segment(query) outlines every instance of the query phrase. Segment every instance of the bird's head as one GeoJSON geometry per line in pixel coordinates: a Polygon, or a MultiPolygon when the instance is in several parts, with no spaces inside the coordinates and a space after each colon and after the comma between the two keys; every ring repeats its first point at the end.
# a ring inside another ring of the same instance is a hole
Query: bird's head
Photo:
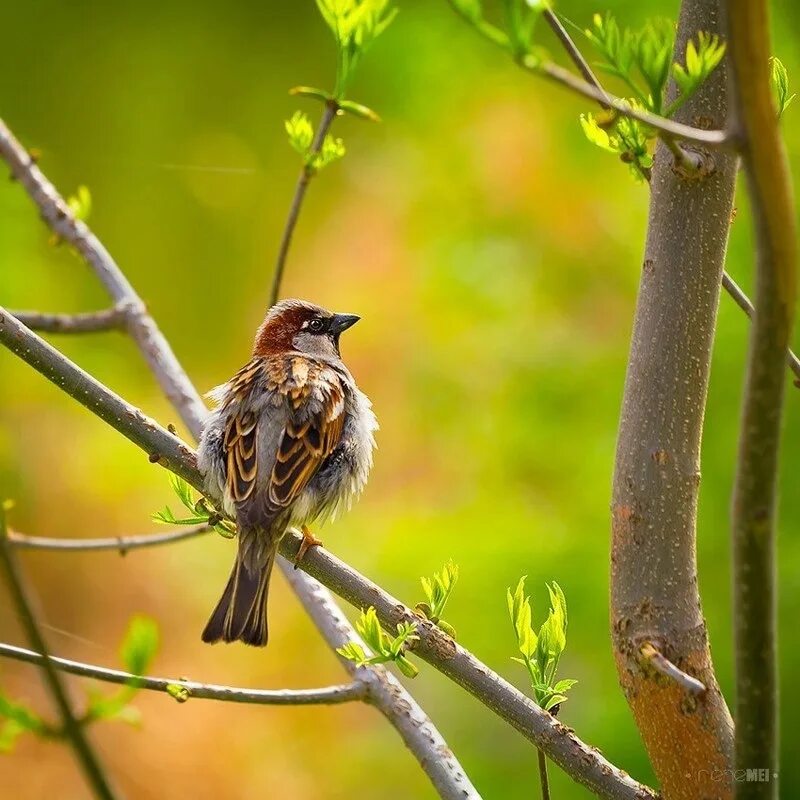
{"type": "Polygon", "coordinates": [[[254,356],[274,355],[290,351],[295,351],[314,356],[339,357],[339,338],[341,333],[356,323],[361,318],[355,314],[334,313],[314,304],[300,300],[291,299],[281,301],[270,308],[256,335],[254,346],[254,356]]]}

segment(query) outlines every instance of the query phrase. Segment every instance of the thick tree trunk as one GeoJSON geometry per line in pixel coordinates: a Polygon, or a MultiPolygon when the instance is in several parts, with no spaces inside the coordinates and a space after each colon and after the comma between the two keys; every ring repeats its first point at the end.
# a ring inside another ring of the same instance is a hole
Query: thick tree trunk
{"type": "MultiPolygon", "coordinates": [[[[619,678],[667,800],[727,798],[732,794],[733,723],[715,679],[697,584],[695,537],[702,428],[722,272],[729,229],[737,167],[735,154],[719,151],[710,154],[715,168],[711,176],[690,180],[675,172],[670,151],[660,144],[653,171],[649,224],[619,431],[612,502],[611,626],[619,678]],[[640,649],[648,642],[681,670],[699,679],[708,690],[699,696],[653,670],[640,649]]],[[[702,127],[725,127],[727,113],[725,72],[721,68],[679,114],[680,120],[702,127]]],[[[678,30],[675,58],[682,61],[687,41],[701,31],[725,33],[719,0],[684,0],[678,30]]]]}

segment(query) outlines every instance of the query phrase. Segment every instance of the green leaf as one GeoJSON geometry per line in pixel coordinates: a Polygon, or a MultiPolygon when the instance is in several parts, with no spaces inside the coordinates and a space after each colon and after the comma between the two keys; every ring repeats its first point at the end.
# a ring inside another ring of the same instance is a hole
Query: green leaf
{"type": "Polygon", "coordinates": [[[42,733],[47,729],[47,725],[33,710],[18,702],[13,701],[0,690],[0,718],[5,718],[8,722],[13,723],[13,731],[9,734],[14,740],[19,733],[27,731],[38,733],[42,733]],[[18,730],[17,734],[12,732],[18,730]]]}
{"type": "Polygon", "coordinates": [[[337,648],[336,652],[345,658],[360,666],[366,663],[368,659],[364,650],[361,645],[355,642],[349,642],[342,647],[337,648]]]}
{"type": "Polygon", "coordinates": [[[300,111],[296,111],[291,118],[284,123],[285,128],[290,145],[300,154],[305,157],[312,143],[314,135],[314,131],[311,123],[307,115],[300,111]]]}
{"type": "Polygon", "coordinates": [[[312,87],[302,86],[297,86],[289,89],[289,94],[293,96],[299,96],[308,97],[319,100],[323,102],[329,102],[333,97],[326,91],[312,87]]]}
{"type": "Polygon", "coordinates": [[[399,656],[395,662],[400,670],[406,677],[413,678],[417,676],[420,670],[409,660],[404,656],[399,656]]]}
{"type": "Polygon", "coordinates": [[[557,682],[553,687],[553,691],[557,693],[562,694],[569,690],[573,686],[578,682],[573,679],[562,679],[557,682]]]}
{"type": "Polygon", "coordinates": [[[567,697],[561,694],[554,694],[545,702],[544,706],[544,710],[549,711],[556,705],[562,703],[568,699],[567,697]]]}
{"type": "Polygon", "coordinates": [[[342,139],[327,135],[324,140],[320,152],[308,155],[306,162],[309,168],[312,172],[316,173],[345,155],[346,150],[342,139]]]}
{"type": "Polygon", "coordinates": [[[346,100],[343,100],[338,103],[340,109],[345,112],[353,115],[359,118],[374,122],[381,122],[381,119],[377,113],[365,105],[346,100]]]}
{"type": "Polygon", "coordinates": [[[790,93],[788,71],[778,57],[770,57],[771,79],[776,98],[778,113],[779,119],[796,97],[795,93],[790,93]]]}
{"type": "Polygon", "coordinates": [[[14,720],[9,718],[0,728],[0,753],[7,754],[13,751],[17,740],[22,734],[26,732],[26,729],[14,720]]]}
{"type": "Polygon", "coordinates": [[[120,657],[127,670],[134,675],[144,675],[158,648],[159,642],[159,633],[157,623],[152,619],[143,615],[137,615],[132,618],[120,648],[120,657]]]}
{"type": "Polygon", "coordinates": [[[476,22],[480,20],[483,14],[480,0],[449,0],[452,6],[469,21],[476,22]]]}
{"type": "Polygon", "coordinates": [[[672,67],[672,73],[675,81],[681,91],[679,98],[670,106],[666,113],[668,117],[689,97],[696,92],[719,64],[724,56],[726,46],[717,35],[699,31],[697,35],[697,43],[692,39],[687,44],[685,55],[685,64],[675,63],[672,67]]]}
{"type": "Polygon", "coordinates": [[[618,148],[612,145],[611,139],[607,131],[600,127],[594,115],[589,113],[584,115],[580,115],[580,123],[583,131],[587,139],[593,144],[608,152],[614,153],[618,153],[618,148]]]}

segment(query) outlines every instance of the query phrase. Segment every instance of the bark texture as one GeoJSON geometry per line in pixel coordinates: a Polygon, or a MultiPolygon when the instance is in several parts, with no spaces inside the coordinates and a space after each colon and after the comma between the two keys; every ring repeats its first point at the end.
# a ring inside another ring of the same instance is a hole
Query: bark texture
{"type": "MultiPolygon", "coordinates": [[[[649,225],[622,408],[613,488],[611,575],[611,626],[618,674],[666,800],[708,800],[731,797],[730,771],[733,759],[733,723],[715,678],[697,584],[696,555],[696,516],[700,477],[700,446],[719,294],[731,216],[737,165],[736,155],[725,150],[706,153],[713,162],[713,173],[693,180],[680,175],[667,148],[660,143],[653,170],[649,225]],[[651,668],[640,650],[648,642],[682,671],[699,679],[708,689],[698,696],[651,668]]],[[[701,127],[723,128],[727,115],[725,70],[721,67],[678,115],[681,121],[701,127]]],[[[719,0],[687,0],[682,4],[675,58],[682,61],[687,41],[701,31],[726,33],[719,0]]]]}

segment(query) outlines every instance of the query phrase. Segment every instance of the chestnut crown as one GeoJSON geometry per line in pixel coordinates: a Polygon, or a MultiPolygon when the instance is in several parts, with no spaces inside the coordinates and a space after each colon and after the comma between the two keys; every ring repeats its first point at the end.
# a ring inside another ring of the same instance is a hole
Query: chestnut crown
{"type": "Polygon", "coordinates": [[[270,308],[256,335],[253,352],[254,356],[267,356],[292,351],[324,357],[340,357],[339,346],[339,338],[341,333],[356,323],[361,318],[353,314],[334,313],[307,301],[290,299],[281,301],[270,308]]]}

